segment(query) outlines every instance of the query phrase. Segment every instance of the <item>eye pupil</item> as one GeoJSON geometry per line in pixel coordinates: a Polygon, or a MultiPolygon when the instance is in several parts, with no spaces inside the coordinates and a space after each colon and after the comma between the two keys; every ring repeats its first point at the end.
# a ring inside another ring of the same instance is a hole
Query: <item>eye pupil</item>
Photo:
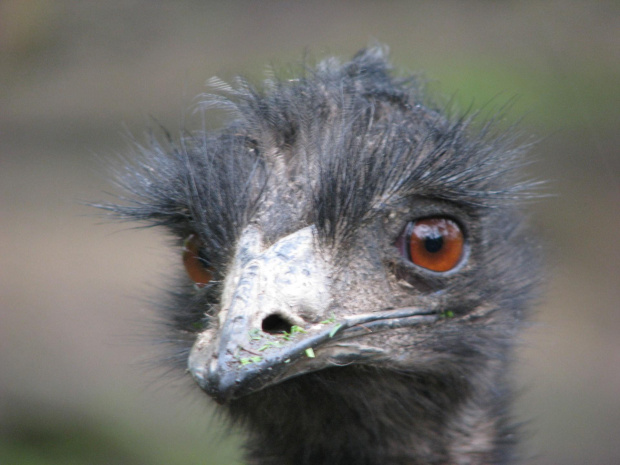
{"type": "Polygon", "coordinates": [[[444,240],[442,236],[438,236],[434,237],[427,237],[424,242],[424,246],[427,252],[432,253],[438,253],[442,249],[444,240]]]}

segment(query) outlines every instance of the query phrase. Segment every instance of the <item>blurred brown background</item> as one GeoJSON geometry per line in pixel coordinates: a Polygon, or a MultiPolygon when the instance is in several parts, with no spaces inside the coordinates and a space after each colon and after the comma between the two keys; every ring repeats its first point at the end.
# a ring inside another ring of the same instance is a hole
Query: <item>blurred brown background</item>
{"type": "Polygon", "coordinates": [[[239,461],[238,437],[224,435],[204,396],[190,385],[144,365],[156,350],[143,339],[153,315],[143,298],[152,297],[178,259],[157,231],[133,231],[126,225],[102,223],[81,201],[97,201],[113,190],[102,167],[106,158],[128,152],[124,132],[141,136],[151,117],[177,133],[196,95],[206,90],[204,81],[215,74],[228,80],[238,73],[260,78],[269,63],[276,66],[300,59],[307,48],[315,58],[334,53],[347,58],[374,39],[389,44],[397,68],[424,72],[446,96],[454,96],[463,107],[519,96],[511,114],[524,117],[524,129],[543,138],[534,153],[540,161],[529,169],[533,176],[550,180],[546,190],[556,195],[532,206],[533,218],[549,246],[549,287],[531,330],[525,337],[516,379],[523,390],[515,411],[530,432],[526,450],[534,464],[620,464],[620,314],[619,310],[620,205],[620,6],[619,2],[555,1],[299,2],[293,1],[201,2],[0,0],[0,464],[227,464],[239,461]]]}

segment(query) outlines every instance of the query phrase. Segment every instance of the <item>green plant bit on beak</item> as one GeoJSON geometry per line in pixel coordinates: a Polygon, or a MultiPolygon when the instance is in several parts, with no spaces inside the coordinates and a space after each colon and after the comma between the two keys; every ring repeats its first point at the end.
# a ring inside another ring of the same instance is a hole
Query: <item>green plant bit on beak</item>
{"type": "Polygon", "coordinates": [[[258,356],[251,356],[253,357],[246,358],[242,358],[238,361],[240,361],[241,365],[246,365],[254,363],[258,363],[258,362],[262,361],[262,357],[258,356]]]}
{"type": "Polygon", "coordinates": [[[337,332],[341,327],[342,325],[341,323],[337,323],[330,331],[329,333],[329,337],[332,338],[337,332]]]}
{"type": "Polygon", "coordinates": [[[258,351],[262,351],[266,350],[270,348],[275,348],[282,347],[282,343],[279,341],[267,341],[264,345],[259,348],[258,351]]]}
{"type": "Polygon", "coordinates": [[[301,333],[306,333],[307,331],[299,326],[294,324],[291,328],[290,332],[286,332],[282,333],[282,336],[285,340],[290,341],[296,334],[301,333]]]}

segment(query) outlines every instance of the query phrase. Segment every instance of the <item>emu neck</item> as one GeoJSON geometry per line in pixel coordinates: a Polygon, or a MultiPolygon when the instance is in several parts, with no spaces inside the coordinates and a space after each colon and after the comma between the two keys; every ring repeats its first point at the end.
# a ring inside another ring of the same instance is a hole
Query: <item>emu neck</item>
{"type": "Polygon", "coordinates": [[[385,465],[398,464],[508,464],[512,446],[501,412],[505,411],[505,400],[496,390],[491,394],[450,376],[397,374],[386,371],[355,367],[331,369],[294,379],[234,402],[229,408],[233,418],[247,426],[250,434],[247,462],[252,465],[299,464],[385,465]]]}

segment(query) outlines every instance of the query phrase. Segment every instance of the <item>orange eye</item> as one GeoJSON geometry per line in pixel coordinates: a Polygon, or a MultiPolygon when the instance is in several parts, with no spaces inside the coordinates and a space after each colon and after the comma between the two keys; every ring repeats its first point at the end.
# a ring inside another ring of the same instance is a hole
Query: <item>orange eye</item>
{"type": "Polygon", "coordinates": [[[204,259],[200,257],[199,251],[202,245],[200,240],[197,235],[193,234],[184,241],[183,260],[185,268],[190,278],[195,282],[197,287],[201,288],[206,286],[210,282],[213,277],[213,269],[206,264],[204,259]]]}
{"type": "Polygon", "coordinates": [[[460,262],[464,248],[464,238],[460,227],[452,220],[441,217],[435,217],[417,220],[409,224],[406,231],[405,237],[410,259],[414,264],[436,272],[445,272],[454,268],[460,262]]]}

